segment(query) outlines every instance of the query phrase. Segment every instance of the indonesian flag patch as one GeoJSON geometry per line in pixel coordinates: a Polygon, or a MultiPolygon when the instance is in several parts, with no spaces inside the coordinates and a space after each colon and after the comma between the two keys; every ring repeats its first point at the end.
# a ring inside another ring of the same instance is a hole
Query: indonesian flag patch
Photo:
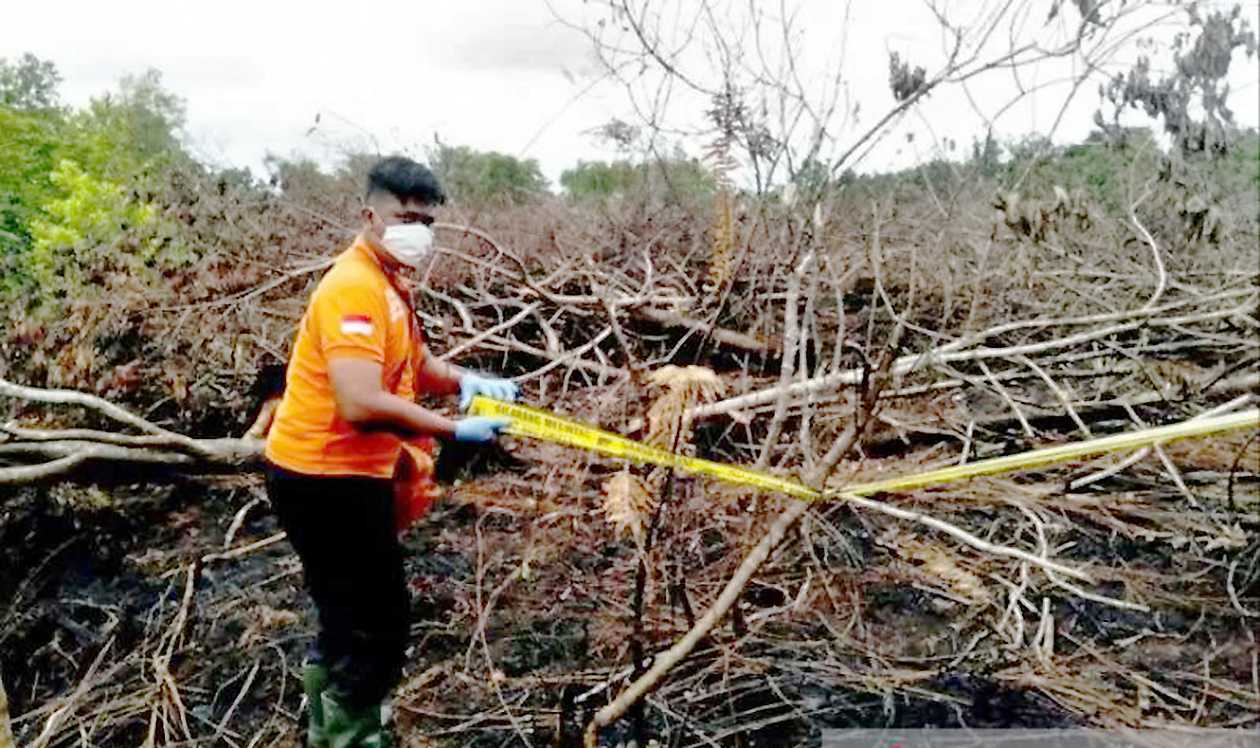
{"type": "Polygon", "coordinates": [[[340,326],[340,330],[342,334],[372,335],[374,329],[371,317],[367,315],[344,315],[341,320],[340,326]]]}

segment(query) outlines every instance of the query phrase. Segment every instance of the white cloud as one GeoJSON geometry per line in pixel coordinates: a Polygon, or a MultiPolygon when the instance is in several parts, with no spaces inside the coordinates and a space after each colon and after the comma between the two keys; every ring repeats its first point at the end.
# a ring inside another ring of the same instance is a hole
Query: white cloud
{"type": "MultiPolygon", "coordinates": [[[[78,105],[114,86],[120,76],[153,67],[163,71],[165,84],[188,102],[188,131],[197,151],[222,163],[258,167],[265,153],[305,152],[329,160],[344,144],[418,153],[439,133],[443,141],[538,158],[552,180],[579,159],[608,158],[611,154],[583,133],[615,116],[633,120],[621,88],[608,83],[583,93],[594,67],[585,37],[554,18],[548,3],[502,0],[456,2],[384,0],[370,3],[224,1],[196,4],[144,1],[104,3],[94,1],[21,3],[6,8],[0,32],[0,56],[11,57],[29,51],[55,62],[64,75],[63,98],[78,105]],[[321,125],[309,134],[318,113],[321,125]]],[[[887,51],[895,48],[926,64],[941,53],[941,38],[920,0],[857,1],[805,0],[798,5],[803,50],[797,65],[821,87],[820,69],[837,61],[839,40],[848,39],[844,63],[853,102],[862,104],[861,122],[869,123],[892,102],[887,87],[887,51]]],[[[964,96],[935,96],[872,155],[869,166],[904,164],[930,154],[934,136],[966,143],[981,130],[964,96]]],[[[1060,93],[1046,90],[1010,111],[1005,126],[1012,134],[1044,126],[1060,93]]],[[[1243,124],[1257,123],[1256,58],[1238,69],[1233,106],[1243,124]]],[[[1087,92],[1064,124],[1064,137],[1083,136],[1096,97],[1087,92]]],[[[576,0],[555,0],[556,11],[577,20],[597,6],[576,0]]],[[[981,84],[972,92],[993,101],[1009,88],[1009,82],[981,84]]],[[[1032,72],[1032,79],[1044,81],[1059,73],[1049,69],[1032,72]]],[[[1247,3],[1246,11],[1256,26],[1256,7],[1247,3]]],[[[679,1],[680,18],[690,4],[679,1]]]]}

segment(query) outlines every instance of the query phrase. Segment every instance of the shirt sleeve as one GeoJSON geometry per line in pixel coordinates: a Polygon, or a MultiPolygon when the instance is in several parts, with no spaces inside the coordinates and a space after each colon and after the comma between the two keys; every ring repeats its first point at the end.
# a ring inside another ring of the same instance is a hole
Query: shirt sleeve
{"type": "Polygon", "coordinates": [[[388,309],[384,298],[376,289],[345,284],[320,289],[313,302],[312,311],[314,321],[320,335],[320,348],[326,360],[337,358],[361,358],[384,364],[388,319],[388,309]]]}

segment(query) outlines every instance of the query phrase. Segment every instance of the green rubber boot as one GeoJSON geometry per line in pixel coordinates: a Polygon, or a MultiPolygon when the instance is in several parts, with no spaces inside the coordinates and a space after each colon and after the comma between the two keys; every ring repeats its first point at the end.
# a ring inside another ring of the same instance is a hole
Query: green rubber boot
{"type": "Polygon", "coordinates": [[[358,710],[351,710],[339,700],[331,689],[322,693],[322,703],[324,722],[324,732],[327,748],[391,748],[392,742],[383,724],[381,704],[358,710]]]}
{"type": "Polygon", "coordinates": [[[329,685],[329,674],[327,668],[320,664],[310,663],[304,667],[302,679],[304,689],[307,699],[308,721],[307,738],[307,748],[328,748],[329,744],[325,728],[325,720],[322,695],[329,685]]]}

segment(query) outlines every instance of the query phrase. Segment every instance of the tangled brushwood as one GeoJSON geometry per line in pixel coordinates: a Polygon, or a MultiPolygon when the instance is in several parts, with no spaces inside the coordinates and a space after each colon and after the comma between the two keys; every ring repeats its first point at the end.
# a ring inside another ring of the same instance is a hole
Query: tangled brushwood
{"type": "MultiPolygon", "coordinates": [[[[516,377],[529,404],[664,448],[773,472],[824,489],[1255,406],[1260,380],[1260,223],[1256,133],[1236,130],[1218,106],[1209,127],[1165,150],[1150,133],[1106,121],[1082,144],[979,142],[972,159],[934,161],[899,173],[858,175],[843,170],[890,122],[945,85],[1057,55],[1093,72],[1138,3],[1050,3],[1049,40],[990,58],[966,46],[973,37],[1002,37],[1033,12],[1025,2],[994,6],[981,27],[944,35],[954,53],[940,70],[895,57],[893,107],[879,123],[844,139],[817,117],[848,108],[829,98],[817,106],[791,71],[735,80],[750,65],[770,65],[733,43],[762,33],[762,26],[703,46],[727,66],[718,83],[690,74],[652,0],[610,3],[624,45],[599,36],[610,70],[652,72],[713,97],[705,142],[718,144],[700,179],[666,190],[646,167],[614,194],[455,199],[435,226],[438,250],[413,287],[414,307],[433,352],[465,365],[516,377]],[[754,175],[745,190],[719,177],[732,167],[754,175]],[[777,130],[766,98],[799,130],[777,130]]],[[[1254,429],[929,489],[810,503],[519,438],[482,451],[445,447],[437,457],[446,495],[426,520],[403,536],[413,619],[406,675],[393,700],[393,731],[409,746],[819,746],[824,731],[848,726],[1260,728],[1260,437],[1254,429]]],[[[0,746],[298,746],[305,709],[299,672],[315,626],[297,560],[269,510],[257,469],[262,437],[296,324],[317,278],[356,231],[358,193],[370,157],[357,154],[331,175],[306,162],[280,162],[272,186],[176,160],[162,165],[134,197],[95,206],[72,254],[3,252],[4,268],[31,271],[0,291],[0,620],[0,746]],[[143,214],[105,241],[86,229],[106,221],[143,214]],[[71,263],[73,272],[51,272],[35,260],[71,263]]],[[[1110,88],[1116,104],[1173,103],[1148,68],[1110,88]]],[[[113,181],[66,168],[66,187],[119,198],[113,181]]],[[[1214,14],[1210,24],[1229,52],[1242,42],[1214,14]]],[[[656,163],[665,183],[702,167],[656,163]]],[[[725,18],[712,12],[686,27],[699,34],[725,18]]],[[[453,415],[454,403],[431,398],[426,405],[453,415]]],[[[0,128],[20,119],[1,108],[0,128]]]]}
{"type": "MultiPolygon", "coordinates": [[[[903,518],[849,503],[811,505],[522,440],[450,486],[443,506],[406,540],[415,606],[411,666],[396,704],[397,730],[425,744],[581,742],[583,732],[702,744],[807,742],[825,727],[868,724],[1254,726],[1258,703],[1254,634],[1260,576],[1256,434],[1241,433],[878,500],[903,518]],[[964,542],[915,517],[948,524],[978,542],[964,542]]],[[[602,218],[560,202],[467,215],[438,229],[444,247],[415,300],[435,350],[518,376],[531,403],[662,446],[772,470],[826,487],[1243,407],[1257,386],[1255,216],[1223,205],[1235,224],[1216,240],[1187,230],[1175,188],[1148,178],[1123,216],[1092,200],[1090,230],[1065,220],[1034,240],[986,211],[981,186],[957,184],[945,203],[850,192],[829,205],[830,223],[772,201],[752,202],[734,240],[746,247],[720,309],[705,306],[710,218],[698,207],[612,203],[602,218]]],[[[241,437],[254,415],[252,374],[284,341],[321,264],[279,253],[273,277],[244,278],[218,298],[181,303],[166,284],[74,320],[91,354],[169,367],[152,349],[179,347],[189,368],[182,392],[141,371],[132,390],[94,369],[57,374],[77,389],[49,388],[48,343],[63,338],[55,325],[6,361],[4,393],[15,406],[0,452],[6,462],[6,584],[15,591],[2,623],[4,681],[23,745],[214,742],[258,746],[292,739],[302,707],[295,679],[311,624],[294,559],[269,516],[251,469],[259,443],[241,437]],[[132,349],[92,348],[121,336],[132,349]]],[[[195,295],[228,259],[209,258],[181,288],[195,295]]]]}

